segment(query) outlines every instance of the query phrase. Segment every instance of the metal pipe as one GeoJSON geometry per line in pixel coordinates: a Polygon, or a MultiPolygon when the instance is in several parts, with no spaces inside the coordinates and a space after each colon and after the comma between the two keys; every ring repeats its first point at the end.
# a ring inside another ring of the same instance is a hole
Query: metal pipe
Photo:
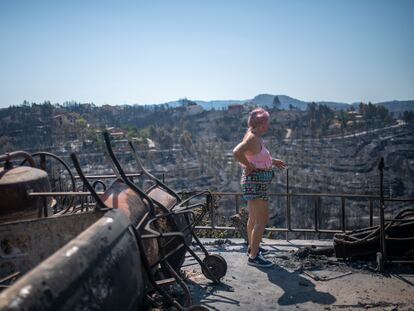
{"type": "Polygon", "coordinates": [[[381,157],[380,161],[378,165],[379,172],[380,178],[380,241],[381,251],[383,258],[384,261],[386,261],[386,255],[385,236],[385,232],[384,211],[385,206],[384,202],[383,181],[383,180],[384,158],[381,157]]]}
{"type": "Polygon", "coordinates": [[[398,199],[384,198],[383,200],[387,202],[414,202],[414,198],[404,198],[398,199]]]}
{"type": "Polygon", "coordinates": [[[213,197],[210,195],[208,195],[207,198],[207,203],[209,207],[211,222],[212,229],[213,228],[215,228],[215,212],[213,204],[213,197]]]}
{"type": "Polygon", "coordinates": [[[373,225],[373,201],[371,198],[369,201],[369,205],[370,221],[370,227],[374,226],[373,225]]]}
{"type": "MultiPolygon", "coordinates": [[[[107,174],[103,175],[86,175],[84,176],[88,179],[114,179],[118,177],[117,175],[113,174],[107,174]]],[[[141,173],[127,173],[129,174],[124,174],[128,177],[138,177],[142,175],[141,173]]],[[[74,176],[75,179],[79,179],[82,178],[78,175],[74,176]]]]}
{"type": "Polygon", "coordinates": [[[320,197],[316,196],[314,198],[314,226],[315,232],[319,232],[318,227],[318,218],[319,202],[319,198],[320,197]]]}
{"type": "MultiPolygon", "coordinates": [[[[287,225],[288,229],[291,229],[291,197],[289,191],[289,168],[287,168],[286,171],[286,213],[287,225]]],[[[288,236],[286,236],[286,240],[288,240],[288,236]]]]}
{"type": "MultiPolygon", "coordinates": [[[[309,196],[313,197],[313,196],[317,195],[320,197],[336,197],[355,198],[360,198],[373,199],[380,200],[380,196],[372,195],[357,194],[341,193],[291,193],[293,192],[289,193],[290,196],[309,196]]],[[[241,195],[244,193],[240,192],[212,192],[213,195],[233,195],[237,194],[241,195]]],[[[269,196],[287,196],[288,194],[286,193],[269,193],[269,196]]],[[[387,199],[383,199],[387,201],[389,200],[387,199]]]]}
{"type": "Polygon", "coordinates": [[[342,231],[344,232],[346,231],[346,227],[345,212],[345,198],[343,197],[341,197],[341,213],[342,227],[342,231]]]}
{"type": "MultiPolygon", "coordinates": [[[[266,233],[267,232],[296,232],[301,233],[299,232],[314,233],[341,233],[344,231],[340,230],[320,229],[317,232],[313,229],[290,229],[290,230],[286,228],[265,228],[266,233]]],[[[231,226],[215,226],[214,228],[211,226],[195,226],[194,228],[198,230],[227,230],[231,231],[238,230],[238,228],[231,226]]]]}
{"type": "MultiPolygon", "coordinates": [[[[92,194],[91,192],[87,192],[81,191],[83,192],[30,192],[26,194],[30,197],[57,196],[92,196],[92,194]]],[[[95,192],[98,194],[102,194],[105,192],[95,192]]]]}

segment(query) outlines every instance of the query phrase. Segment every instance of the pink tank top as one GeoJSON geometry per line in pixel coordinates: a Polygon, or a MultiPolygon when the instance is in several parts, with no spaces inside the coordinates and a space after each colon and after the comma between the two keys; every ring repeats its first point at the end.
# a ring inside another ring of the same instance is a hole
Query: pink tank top
{"type": "Polygon", "coordinates": [[[256,168],[261,169],[271,169],[272,167],[272,158],[270,153],[266,147],[262,144],[261,145],[261,150],[258,154],[252,155],[246,155],[247,160],[255,166],[256,168]]]}

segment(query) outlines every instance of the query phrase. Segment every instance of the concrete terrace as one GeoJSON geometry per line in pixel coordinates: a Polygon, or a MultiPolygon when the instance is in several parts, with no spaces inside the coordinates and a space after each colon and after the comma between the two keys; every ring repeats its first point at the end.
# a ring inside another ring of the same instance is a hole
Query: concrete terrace
{"type": "MultiPolygon", "coordinates": [[[[214,285],[201,274],[200,268],[192,257],[188,257],[183,267],[189,286],[194,304],[201,304],[213,310],[395,310],[414,310],[414,269],[409,266],[399,267],[394,265],[383,274],[376,273],[372,269],[376,263],[363,261],[353,262],[338,261],[335,257],[319,256],[304,256],[300,258],[294,254],[300,247],[313,245],[318,246],[330,246],[333,242],[327,241],[294,240],[290,241],[264,239],[263,245],[272,251],[266,257],[276,263],[272,268],[262,269],[247,265],[246,246],[241,239],[216,240],[211,239],[201,239],[204,244],[210,252],[221,255],[226,259],[228,266],[227,274],[222,280],[222,284],[214,285]]],[[[203,255],[195,245],[198,254],[203,259],[203,255]]]]}

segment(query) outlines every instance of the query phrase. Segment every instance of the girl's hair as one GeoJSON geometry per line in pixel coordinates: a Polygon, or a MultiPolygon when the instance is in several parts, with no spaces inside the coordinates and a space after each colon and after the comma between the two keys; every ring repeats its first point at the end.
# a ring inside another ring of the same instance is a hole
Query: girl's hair
{"type": "Polygon", "coordinates": [[[248,127],[250,127],[254,128],[261,125],[263,123],[267,120],[268,120],[270,115],[269,112],[262,108],[257,108],[255,109],[249,113],[248,123],[248,127]]]}

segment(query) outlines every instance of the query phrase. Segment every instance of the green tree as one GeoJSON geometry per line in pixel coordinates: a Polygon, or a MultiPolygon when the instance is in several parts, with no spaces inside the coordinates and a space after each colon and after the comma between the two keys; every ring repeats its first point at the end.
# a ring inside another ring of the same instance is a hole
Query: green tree
{"type": "Polygon", "coordinates": [[[87,125],[87,121],[82,117],[81,117],[77,119],[76,122],[76,126],[81,128],[83,128],[81,129],[86,128],[87,125]]]}

